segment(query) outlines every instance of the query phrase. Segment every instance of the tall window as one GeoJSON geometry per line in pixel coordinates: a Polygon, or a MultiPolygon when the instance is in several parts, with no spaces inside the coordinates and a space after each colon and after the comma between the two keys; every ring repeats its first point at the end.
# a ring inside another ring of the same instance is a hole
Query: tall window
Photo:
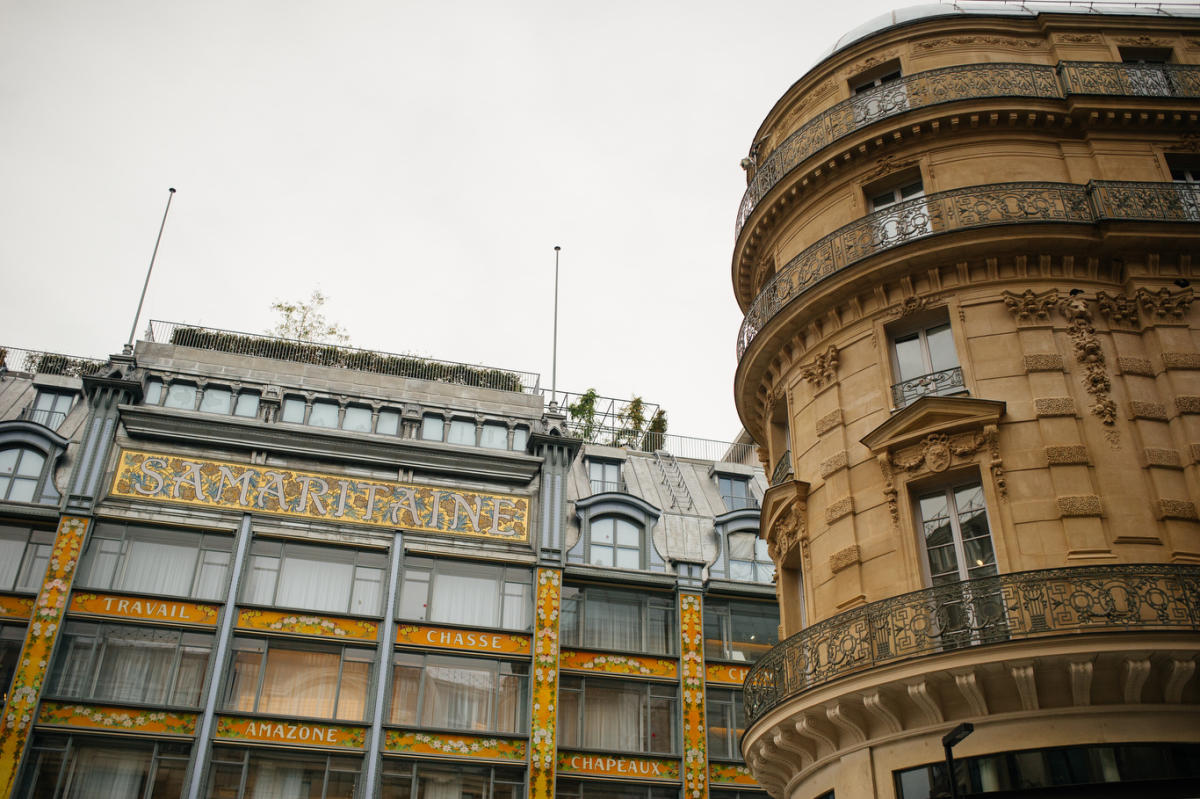
{"type": "Polygon", "coordinates": [[[252,545],[250,565],[243,597],[245,602],[318,611],[378,615],[381,609],[383,576],[388,566],[385,553],[257,539],[252,545]]]}
{"type": "Polygon", "coordinates": [[[620,477],[621,467],[620,462],[596,460],[589,459],[588,464],[589,475],[592,493],[617,492],[624,490],[620,477]]]}
{"type": "Polygon", "coordinates": [[[41,486],[46,459],[42,453],[30,447],[14,446],[0,451],[0,501],[31,503],[37,502],[42,492],[38,489],[41,486]]]}
{"type": "Polygon", "coordinates": [[[711,660],[729,660],[743,662],[753,662],[766,653],[778,643],[779,614],[777,606],[772,603],[732,600],[706,599],[704,605],[704,624],[705,658],[711,660]]]}
{"type": "Polygon", "coordinates": [[[361,769],[362,757],[328,756],[315,753],[288,753],[221,746],[215,746],[213,751],[208,793],[209,799],[247,799],[296,797],[306,799],[352,799],[361,769]]]}
{"type": "Polygon", "coordinates": [[[899,409],[921,396],[959,393],[964,390],[962,374],[956,354],[951,326],[944,318],[927,325],[895,332],[892,336],[893,370],[896,382],[893,387],[893,404],[899,409]]]}
{"type": "Polygon", "coordinates": [[[675,651],[676,629],[674,600],[670,595],[602,588],[595,586],[564,586],[562,590],[562,606],[560,636],[563,646],[607,649],[658,654],[671,654],[675,651]]]}
{"type": "Polygon", "coordinates": [[[88,540],[77,578],[81,587],[213,600],[224,598],[227,589],[232,542],[231,536],[170,529],[145,527],[100,521],[88,540]]]}
{"type": "Polygon", "coordinates": [[[932,230],[928,207],[925,202],[908,202],[922,198],[925,194],[920,174],[910,174],[883,180],[865,188],[870,210],[874,213],[872,220],[872,246],[878,249],[885,249],[929,234],[932,230]]]}
{"type": "Polygon", "coordinates": [[[718,486],[727,511],[758,508],[758,504],[750,489],[749,479],[743,477],[718,475],[718,486]]]}
{"type": "Polygon", "coordinates": [[[67,621],[47,687],[50,696],[97,702],[108,701],[196,707],[201,705],[201,695],[213,640],[212,634],[129,625],[102,624],[67,621]]]}
{"type": "Polygon", "coordinates": [[[995,553],[991,539],[982,486],[977,482],[923,494],[916,499],[919,521],[921,527],[931,581],[934,586],[980,577],[996,576],[997,572],[995,553]]]}
{"type": "Polygon", "coordinates": [[[456,799],[460,797],[472,799],[522,799],[525,795],[523,770],[503,767],[471,766],[459,764],[422,763],[384,758],[382,769],[382,785],[380,799],[456,799]]]}
{"type": "Polygon", "coordinates": [[[26,630],[25,624],[0,624],[0,707],[6,704],[9,690],[23,644],[26,630]]]}
{"type": "Polygon", "coordinates": [[[366,719],[366,696],[374,650],[358,647],[323,647],[247,638],[234,638],[230,680],[225,705],[231,711],[362,721],[366,719]]]}
{"type": "Polygon", "coordinates": [[[877,67],[854,78],[850,84],[854,99],[851,105],[854,126],[858,127],[906,110],[909,106],[906,85],[900,81],[902,76],[899,61],[893,61],[877,67]]]}
{"type": "Polygon", "coordinates": [[[741,532],[728,535],[729,553],[729,578],[735,580],[770,583],[774,576],[774,564],[769,555],[767,542],[759,537],[756,532],[741,532]]]}
{"type": "Polygon", "coordinates": [[[598,678],[565,676],[560,678],[558,727],[560,747],[579,747],[607,752],[621,751],[656,754],[671,754],[677,751],[678,690],[677,686],[598,678]]]}
{"type": "Polygon", "coordinates": [[[708,688],[706,692],[706,708],[707,736],[709,757],[714,759],[741,760],[739,742],[745,727],[745,715],[741,689],[708,688]]]}
{"type": "Polygon", "coordinates": [[[30,420],[49,428],[56,430],[63,423],[73,404],[76,396],[75,392],[61,391],[39,388],[30,414],[30,420]]]}
{"type": "Polygon", "coordinates": [[[1183,217],[1189,220],[1200,220],[1200,157],[1183,154],[1167,154],[1166,157],[1172,180],[1176,184],[1175,191],[1180,203],[1183,217]]]}
{"type": "Polygon", "coordinates": [[[413,620],[481,627],[498,627],[515,630],[529,629],[531,618],[532,573],[529,569],[463,561],[438,560],[409,556],[405,562],[398,617],[413,620]]]}
{"type": "Polygon", "coordinates": [[[24,790],[18,790],[15,795],[52,799],[89,799],[93,797],[119,797],[131,799],[151,799],[155,797],[177,797],[183,794],[185,776],[190,757],[190,743],[158,741],[153,742],[124,738],[90,738],[85,736],[44,735],[40,733],[34,739],[28,755],[24,790]]]}
{"type": "Polygon", "coordinates": [[[0,524],[0,591],[36,592],[40,590],[53,546],[55,535],[51,530],[36,530],[22,526],[0,524]]]}
{"type": "Polygon", "coordinates": [[[607,516],[591,520],[588,529],[587,562],[591,565],[613,568],[632,569],[640,569],[644,567],[643,547],[643,533],[640,527],[621,517],[607,516]]]}
{"type": "Polygon", "coordinates": [[[436,655],[425,655],[404,652],[394,654],[390,723],[458,730],[522,733],[527,729],[525,708],[528,703],[528,664],[503,661],[436,655]]]}
{"type": "Polygon", "coordinates": [[[446,443],[468,446],[475,446],[476,442],[476,426],[473,420],[458,418],[452,418],[449,424],[446,439],[446,443]]]}

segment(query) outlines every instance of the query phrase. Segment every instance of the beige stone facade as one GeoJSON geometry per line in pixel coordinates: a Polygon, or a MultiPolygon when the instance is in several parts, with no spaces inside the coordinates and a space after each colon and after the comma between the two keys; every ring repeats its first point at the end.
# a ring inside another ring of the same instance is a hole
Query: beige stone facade
{"type": "Polygon", "coordinates": [[[747,159],[748,188],[739,211],[731,277],[745,320],[739,334],[735,396],[744,426],[760,445],[771,486],[764,499],[761,530],[777,563],[784,643],[754,668],[745,686],[750,726],[742,744],[748,764],[774,797],[929,797],[948,789],[940,738],[960,721],[976,728],[956,749],[962,792],[1064,790],[1081,782],[1135,783],[1149,795],[1193,795],[1196,777],[1175,773],[1200,741],[1196,657],[1200,650],[1200,306],[1194,305],[1200,246],[1200,13],[1119,15],[1048,12],[965,13],[944,11],[859,29],[787,91],[761,125],[747,159]],[[1092,771],[1060,780],[1048,764],[1057,756],[1091,758],[1092,771]],[[1170,752],[1149,777],[1128,764],[1145,744],[1170,752]]]}

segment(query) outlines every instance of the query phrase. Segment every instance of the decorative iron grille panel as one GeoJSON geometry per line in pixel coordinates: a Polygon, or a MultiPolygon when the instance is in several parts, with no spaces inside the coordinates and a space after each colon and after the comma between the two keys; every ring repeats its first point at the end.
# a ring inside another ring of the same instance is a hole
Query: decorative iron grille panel
{"type": "Polygon", "coordinates": [[[1062,62],[1058,67],[1066,94],[1087,94],[1098,95],[1196,97],[1200,96],[1200,66],[1175,64],[1144,64],[1105,62],[1062,62]]]}
{"type": "Polygon", "coordinates": [[[1200,566],[1135,564],[1131,565],[1064,568],[1013,573],[930,588],[862,606],[816,624],[780,643],[752,667],[744,684],[744,698],[749,724],[782,702],[840,677],[895,661],[982,645],[1045,636],[1121,630],[1200,630],[1200,566]]]}
{"type": "Polygon", "coordinates": [[[942,395],[963,390],[964,382],[961,366],[924,375],[892,385],[893,404],[895,408],[902,408],[921,396],[934,395],[942,395]]]}

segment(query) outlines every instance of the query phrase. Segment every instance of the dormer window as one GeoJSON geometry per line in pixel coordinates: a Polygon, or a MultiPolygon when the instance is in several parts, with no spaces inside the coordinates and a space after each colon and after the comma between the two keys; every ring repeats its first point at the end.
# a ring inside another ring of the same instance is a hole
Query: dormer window
{"type": "Polygon", "coordinates": [[[591,521],[588,549],[588,564],[596,566],[626,569],[643,569],[643,539],[642,530],[636,525],[625,519],[615,516],[606,516],[591,521]]]}
{"type": "Polygon", "coordinates": [[[28,420],[35,422],[56,431],[63,423],[73,404],[76,396],[75,392],[60,391],[49,389],[39,388],[34,402],[27,415],[28,420]]]}
{"type": "Polygon", "coordinates": [[[45,456],[33,448],[18,446],[0,450],[0,501],[28,503],[35,503],[40,493],[38,488],[44,477],[45,456]]]}
{"type": "Polygon", "coordinates": [[[722,475],[718,477],[718,485],[726,510],[730,511],[748,509],[752,509],[758,507],[757,501],[751,492],[748,478],[722,475]]]}
{"type": "Polygon", "coordinates": [[[619,492],[624,490],[621,481],[621,466],[620,462],[589,459],[588,467],[591,490],[593,494],[608,492],[619,492]]]}

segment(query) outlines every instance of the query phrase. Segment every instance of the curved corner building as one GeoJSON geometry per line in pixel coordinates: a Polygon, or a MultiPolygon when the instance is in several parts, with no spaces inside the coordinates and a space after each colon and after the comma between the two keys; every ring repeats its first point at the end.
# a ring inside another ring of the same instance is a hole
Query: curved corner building
{"type": "Polygon", "coordinates": [[[950,796],[943,737],[964,722],[974,728],[952,748],[957,796],[1200,796],[1200,691],[1195,670],[1200,637],[1200,305],[1194,306],[1200,241],[1200,7],[1166,3],[1103,14],[1084,6],[925,6],[892,13],[849,34],[775,103],[744,160],[749,184],[737,217],[731,279],[745,318],[739,334],[735,395],[741,420],[761,446],[771,485],[764,498],[761,529],[776,563],[784,640],[754,666],[745,684],[748,727],[741,744],[747,764],[772,796],[790,799],[950,796]]]}

